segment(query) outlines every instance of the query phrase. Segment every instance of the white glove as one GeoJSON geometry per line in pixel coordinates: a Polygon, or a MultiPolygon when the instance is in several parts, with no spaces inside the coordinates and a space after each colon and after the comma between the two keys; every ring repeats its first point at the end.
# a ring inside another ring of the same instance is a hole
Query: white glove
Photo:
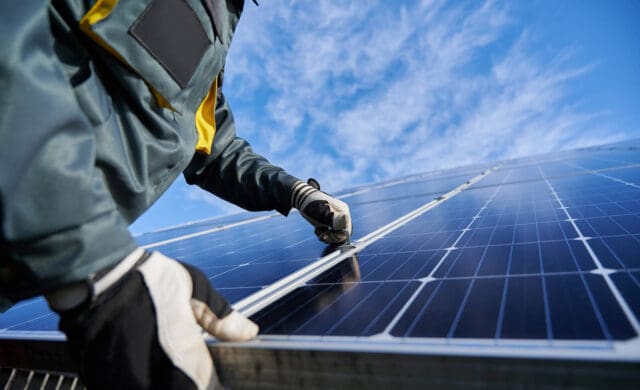
{"type": "Polygon", "coordinates": [[[319,185],[315,180],[310,179],[308,184],[298,181],[294,183],[291,193],[291,198],[290,202],[292,206],[299,210],[302,216],[315,227],[315,234],[322,241],[329,244],[340,244],[349,241],[352,231],[351,218],[348,205],[345,203],[319,190],[319,185]]]}
{"type": "Polygon", "coordinates": [[[151,254],[139,248],[113,268],[101,275],[45,294],[50,306],[60,314],[59,328],[66,334],[70,353],[78,364],[80,377],[88,388],[112,389],[127,388],[207,389],[219,386],[213,363],[202,334],[203,330],[221,340],[242,341],[254,338],[258,331],[257,325],[231,309],[228,303],[211,285],[207,277],[195,267],[172,260],[157,252],[151,254]]]}

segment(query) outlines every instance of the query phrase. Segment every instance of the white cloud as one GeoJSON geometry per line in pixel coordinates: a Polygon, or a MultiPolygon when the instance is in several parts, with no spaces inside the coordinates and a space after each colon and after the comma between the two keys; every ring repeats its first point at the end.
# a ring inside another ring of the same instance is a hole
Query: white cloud
{"type": "Polygon", "coordinates": [[[482,161],[508,158],[621,139],[621,135],[606,126],[607,112],[585,112],[578,101],[570,100],[569,87],[590,71],[593,64],[573,65],[571,47],[548,58],[531,50],[531,32],[518,25],[505,4],[495,1],[448,4],[437,0],[399,6],[397,2],[369,1],[348,2],[340,1],[300,2],[271,0],[256,8],[248,4],[228,61],[226,94],[239,102],[233,107],[237,117],[247,115],[256,126],[252,129],[238,128],[257,148],[276,163],[302,177],[316,176],[330,189],[338,189],[364,182],[482,161]]]}

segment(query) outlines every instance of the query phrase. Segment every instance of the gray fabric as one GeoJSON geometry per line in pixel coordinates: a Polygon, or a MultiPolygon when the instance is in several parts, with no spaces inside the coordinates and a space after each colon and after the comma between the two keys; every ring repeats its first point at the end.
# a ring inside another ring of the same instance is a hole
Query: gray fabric
{"type": "Polygon", "coordinates": [[[217,131],[214,141],[211,155],[196,154],[191,163],[184,171],[185,180],[191,184],[196,184],[218,196],[248,210],[260,210],[275,209],[286,216],[290,209],[289,196],[292,186],[298,179],[288,174],[281,168],[272,165],[263,157],[253,152],[250,145],[243,139],[236,136],[235,125],[232,114],[223,93],[219,93],[216,110],[217,131]],[[250,196],[255,193],[261,196],[250,196]]]}
{"type": "MultiPolygon", "coordinates": [[[[228,46],[215,37],[210,19],[200,1],[188,0],[204,27],[211,44],[188,84],[182,89],[166,71],[127,31],[150,1],[120,2],[111,16],[95,27],[129,64],[125,65],[85,36],[77,28],[79,19],[87,12],[80,1],[54,1],[52,6],[45,1],[22,1],[19,7],[11,2],[0,2],[0,94],[0,277],[0,295],[14,301],[38,294],[45,290],[85,278],[89,274],[119,261],[136,247],[126,227],[151,205],[187,166],[187,179],[228,200],[250,209],[276,209],[285,214],[289,211],[288,197],[294,178],[253,152],[246,142],[236,137],[231,113],[222,93],[215,112],[218,128],[211,157],[194,156],[196,136],[194,113],[223,65],[228,46]],[[159,107],[148,84],[169,100],[172,109],[159,107]]],[[[241,2],[219,0],[218,9],[228,9],[223,18],[227,29],[221,33],[230,40],[241,12],[241,2]]]]}

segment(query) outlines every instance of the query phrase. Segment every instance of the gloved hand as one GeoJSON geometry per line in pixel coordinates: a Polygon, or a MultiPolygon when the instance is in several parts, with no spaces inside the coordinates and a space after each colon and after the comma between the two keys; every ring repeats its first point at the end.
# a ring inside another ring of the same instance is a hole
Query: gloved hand
{"type": "Polygon", "coordinates": [[[314,226],[316,236],[322,241],[329,244],[338,244],[343,243],[349,240],[352,232],[351,218],[348,205],[345,203],[321,191],[318,182],[310,178],[309,184],[298,181],[294,183],[291,193],[291,205],[299,210],[302,216],[314,226]]]}
{"type": "Polygon", "coordinates": [[[59,328],[66,334],[70,352],[78,364],[80,377],[89,389],[122,389],[126,388],[145,389],[165,388],[172,389],[207,389],[220,387],[212,360],[203,337],[203,330],[221,340],[242,341],[254,338],[258,331],[257,325],[231,309],[227,301],[212,288],[206,276],[198,269],[168,258],[157,252],[150,254],[139,248],[114,267],[92,278],[87,283],[77,283],[46,294],[50,306],[60,314],[59,328]]]}

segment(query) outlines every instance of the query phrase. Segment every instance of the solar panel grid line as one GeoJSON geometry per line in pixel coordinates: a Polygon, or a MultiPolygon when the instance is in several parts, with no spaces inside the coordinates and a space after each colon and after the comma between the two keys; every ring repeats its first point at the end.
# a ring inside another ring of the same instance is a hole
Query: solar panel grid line
{"type": "Polygon", "coordinates": [[[139,246],[147,245],[173,238],[213,228],[220,227],[234,223],[250,220],[271,214],[273,215],[278,214],[272,211],[249,212],[242,212],[221,216],[202,219],[197,221],[184,223],[133,235],[134,240],[138,243],[139,246]]]}
{"type": "MultiPolygon", "coordinates": [[[[637,168],[639,164],[636,162],[628,160],[616,160],[609,158],[604,158],[600,157],[599,160],[603,161],[607,161],[612,163],[616,163],[615,168],[621,169],[632,168],[637,168]]],[[[602,171],[607,171],[607,169],[603,167],[602,171]]]]}
{"type": "Polygon", "coordinates": [[[352,196],[358,195],[364,193],[369,192],[374,188],[369,187],[365,187],[367,188],[353,190],[339,195],[334,196],[339,199],[343,199],[352,196]]]}
{"type": "Polygon", "coordinates": [[[353,206],[356,205],[368,205],[376,203],[386,203],[392,201],[396,201],[408,199],[412,198],[429,196],[438,195],[442,192],[428,192],[426,193],[412,194],[403,196],[391,197],[386,198],[382,199],[378,199],[365,201],[361,201],[349,202],[349,205],[353,206]]]}
{"type": "Polygon", "coordinates": [[[247,316],[252,315],[263,307],[282,297],[295,288],[305,283],[305,281],[314,277],[329,269],[346,258],[353,255],[356,251],[353,249],[345,252],[335,251],[330,254],[319,259],[315,262],[263,288],[257,292],[233,304],[234,309],[247,316]]]}
{"type": "MultiPolygon", "coordinates": [[[[478,273],[481,268],[482,263],[489,248],[488,244],[484,248],[482,256],[476,267],[475,271],[465,295],[454,320],[449,331],[447,335],[448,338],[452,338],[454,335],[461,317],[462,317],[468,299],[474,287],[476,280],[478,280],[478,273]]],[[[499,190],[499,188],[491,197],[487,204],[482,208],[478,214],[480,214],[493,199],[499,190]]],[[[490,243],[492,239],[498,226],[496,223],[493,228],[489,238],[490,243]]],[[[506,180],[509,176],[504,178],[506,182],[506,180]]],[[[515,228],[514,233],[515,235],[515,228]]]]}
{"type": "MultiPolygon", "coordinates": [[[[536,227],[538,251],[538,259],[540,268],[541,276],[543,297],[545,312],[545,319],[547,335],[548,340],[553,340],[553,334],[552,317],[550,312],[549,299],[546,280],[544,270],[544,266],[541,253],[541,245],[539,239],[540,235],[539,230],[539,226],[536,222],[536,227]]],[[[534,216],[536,216],[536,206],[533,209],[534,216]]],[[[538,164],[538,169],[543,176],[543,174],[538,164]]]]}
{"type": "Polygon", "coordinates": [[[369,245],[374,241],[390,233],[440,204],[474,185],[476,183],[484,178],[491,173],[498,169],[499,165],[483,172],[450,191],[405,215],[390,223],[360,238],[357,242],[363,245],[360,250],[364,249],[364,244],[369,245]]]}
{"type": "Polygon", "coordinates": [[[352,196],[372,191],[379,189],[391,187],[396,185],[418,181],[441,180],[454,177],[467,176],[468,174],[482,172],[492,168],[497,164],[493,163],[464,169],[460,168],[456,168],[420,173],[403,177],[398,179],[392,179],[388,181],[379,182],[372,185],[368,185],[363,188],[357,187],[350,192],[342,193],[337,197],[341,199],[352,196]]]}
{"type": "MultiPolygon", "coordinates": [[[[544,309],[545,325],[547,339],[551,341],[555,337],[553,333],[553,324],[551,320],[549,301],[547,290],[547,278],[550,274],[545,269],[545,264],[542,260],[542,253],[540,245],[541,238],[539,232],[539,221],[535,225],[537,229],[537,238],[536,242],[538,247],[537,253],[538,261],[538,266],[540,269],[540,276],[542,300],[541,302],[544,309]]],[[[509,285],[510,277],[507,281],[503,295],[503,300],[507,291],[510,287],[509,285]]],[[[592,299],[591,302],[592,308],[597,311],[597,310],[592,299]]],[[[501,329],[500,328],[496,334],[496,338],[500,336],[501,329]]],[[[575,263],[575,256],[571,254],[572,261],[575,263]]],[[[564,231],[561,231],[565,240],[567,239],[564,231]]],[[[533,209],[535,215],[537,211],[536,206],[533,209]]],[[[583,278],[583,283],[587,289],[586,283],[583,278]]],[[[511,274],[510,269],[506,274],[511,274]]],[[[536,214],[535,220],[539,220],[536,214]]],[[[500,323],[504,320],[501,318],[500,323]]],[[[568,248],[572,252],[571,247],[568,248]]],[[[554,280],[552,277],[550,281],[554,280]]],[[[512,258],[513,254],[510,255],[512,258]]]]}
{"type": "MultiPolygon", "coordinates": [[[[584,175],[595,174],[603,172],[615,171],[632,168],[636,168],[640,167],[640,164],[628,164],[628,165],[609,167],[598,169],[592,170],[581,167],[578,167],[585,172],[565,174],[558,174],[547,177],[551,179],[556,179],[577,176],[584,175]]],[[[542,178],[531,178],[527,179],[523,179],[511,181],[509,184],[520,184],[534,182],[542,180],[542,178]]],[[[474,189],[478,189],[497,186],[501,184],[495,183],[491,183],[474,187],[474,189]]],[[[525,164],[518,165],[514,167],[504,167],[510,169],[535,165],[535,160],[525,164]]],[[[559,162],[567,158],[563,158],[558,160],[559,162]]],[[[577,166],[574,167],[578,168],[577,166]]]]}
{"type": "Polygon", "coordinates": [[[404,182],[378,188],[374,188],[368,193],[363,192],[358,195],[350,197],[347,201],[351,207],[376,203],[407,200],[418,197],[438,196],[452,188],[456,187],[467,180],[470,176],[466,174],[464,175],[458,175],[451,177],[446,176],[413,181],[404,182]]]}
{"type": "MultiPolygon", "coordinates": [[[[455,318],[459,318],[459,316],[465,308],[465,302],[466,298],[474,286],[472,285],[467,286],[465,298],[460,305],[458,313],[455,318]]],[[[449,280],[455,280],[455,278],[451,278],[450,273],[454,266],[454,263],[452,263],[444,276],[449,280]]],[[[451,336],[456,329],[456,322],[454,319],[453,324],[448,333],[451,336]]],[[[476,266],[475,275],[480,270],[481,264],[479,262],[476,266]]],[[[466,228],[461,232],[464,233],[470,229],[471,225],[466,228]]],[[[488,206],[490,202],[487,202],[483,207],[480,212],[488,206]]],[[[500,190],[500,186],[492,196],[495,197],[495,194],[500,190]]],[[[511,240],[513,241],[513,236],[515,233],[515,229],[512,234],[511,240]]],[[[475,278],[472,278],[470,282],[475,283],[475,278]]],[[[506,176],[503,181],[507,180],[508,176],[506,176]]],[[[495,233],[495,228],[491,234],[495,233]]],[[[434,270],[434,272],[438,272],[438,270],[434,270]]]]}
{"type": "MultiPolygon", "coordinates": [[[[599,308],[593,293],[585,277],[584,273],[580,272],[578,275],[584,287],[587,294],[593,310],[596,316],[601,329],[603,331],[604,335],[607,340],[613,340],[613,337],[600,309],[599,308]]],[[[577,263],[573,250],[569,247],[572,254],[572,259],[575,264],[577,270],[581,268],[577,263]]],[[[547,274],[544,268],[544,264],[541,262],[541,270],[543,271],[543,275],[547,274]]],[[[554,193],[554,197],[558,200],[557,193],[554,193]]],[[[564,237],[566,241],[568,238],[563,231],[564,237]]],[[[563,211],[566,215],[567,210],[565,207],[563,211]]],[[[558,203],[562,206],[564,204],[558,203]]],[[[551,190],[555,190],[552,187],[551,190]]]]}
{"type": "Polygon", "coordinates": [[[372,187],[372,189],[382,189],[397,186],[403,184],[409,184],[419,182],[444,180],[454,178],[463,177],[461,176],[467,177],[467,174],[459,174],[448,175],[443,171],[444,177],[439,174],[426,174],[420,175],[413,177],[408,177],[383,183],[372,187]]]}
{"type": "Polygon", "coordinates": [[[250,316],[303,284],[347,258],[352,256],[380,238],[421,215],[430,209],[458,194],[482,179],[498,168],[494,167],[470,179],[456,188],[446,193],[416,209],[353,242],[348,250],[344,251],[339,250],[319,259],[315,262],[283,278],[234,304],[234,308],[245,315],[250,316]]]}
{"type": "MultiPolygon", "coordinates": [[[[447,280],[469,280],[475,279],[477,280],[503,278],[507,277],[514,279],[531,277],[536,276],[540,276],[541,273],[523,273],[507,275],[488,275],[466,276],[447,276],[447,280]]],[[[545,272],[544,276],[555,276],[559,277],[566,276],[577,276],[580,274],[592,274],[596,275],[600,272],[596,271],[565,271],[545,272]]],[[[399,278],[401,279],[393,279],[393,281],[405,282],[414,281],[417,279],[406,278],[405,279],[399,278]]],[[[362,280],[357,283],[367,284],[365,283],[380,283],[376,281],[362,280]]],[[[314,285],[335,284],[331,282],[327,282],[325,283],[314,283],[314,285]]],[[[640,269],[630,269],[634,272],[640,273],[640,269]]],[[[634,278],[634,283],[639,284],[638,283],[634,278]]],[[[420,280],[426,279],[426,277],[417,280],[420,280]]]]}
{"type": "MultiPolygon", "coordinates": [[[[427,284],[427,283],[435,280],[434,275],[451,252],[456,249],[456,245],[467,231],[469,231],[469,227],[474,223],[479,216],[481,212],[485,209],[486,205],[490,203],[498,190],[497,188],[496,190],[485,204],[472,219],[466,227],[462,230],[460,234],[451,246],[452,247],[446,248],[446,251],[440,260],[426,277],[420,280],[421,284],[407,301],[405,304],[383,331],[382,334],[386,335],[390,335],[392,330],[404,315],[423,290],[427,284]]],[[[429,299],[429,301],[423,306],[423,311],[428,307],[429,303],[436,295],[436,290],[429,299]]],[[[436,289],[438,290],[441,285],[439,283],[436,289]]],[[[409,333],[412,329],[411,327],[407,332],[409,333]]],[[[419,315],[423,315],[422,311],[419,315]]]]}
{"type": "Polygon", "coordinates": [[[244,212],[237,213],[220,216],[208,217],[200,219],[190,221],[169,226],[161,227],[153,230],[147,231],[137,234],[133,234],[133,238],[147,234],[160,233],[177,229],[214,222],[217,220],[223,220],[227,218],[225,217],[230,217],[241,214],[244,214],[244,212]]]}
{"type": "Polygon", "coordinates": [[[597,175],[626,185],[629,186],[640,189],[640,186],[636,184],[632,183],[619,179],[600,173],[596,173],[597,175]]]}
{"type": "MultiPolygon", "coordinates": [[[[514,227],[511,239],[508,258],[505,275],[505,281],[502,292],[501,299],[500,307],[498,313],[495,335],[495,339],[500,339],[502,336],[505,312],[506,312],[507,292],[509,291],[509,286],[510,278],[506,275],[511,275],[511,271],[516,231],[514,227]]],[[[517,218],[516,216],[515,226],[517,225],[517,218]]],[[[520,208],[523,206],[519,205],[518,207],[520,208]]],[[[516,215],[519,216],[519,213],[516,215]]]]}
{"type": "MultiPolygon", "coordinates": [[[[13,324],[12,327],[17,327],[37,321],[50,316],[51,316],[55,315],[49,312],[45,314],[34,317],[24,321],[13,324]]],[[[2,332],[10,332],[10,330],[4,329],[0,329],[0,335],[2,335],[2,332]]]]}
{"type": "MultiPolygon", "coordinates": [[[[368,297],[372,296],[380,287],[380,285],[376,286],[363,297],[362,301],[354,305],[346,314],[342,319],[338,319],[329,329],[330,331],[340,326],[348,317],[352,313],[356,311],[359,307],[361,305],[366,301],[368,297]]],[[[299,326],[298,329],[304,328],[313,321],[316,317],[321,315],[329,310],[331,306],[327,305],[322,311],[318,312],[315,316],[310,318],[304,323],[299,326]]]]}
{"type": "MultiPolygon", "coordinates": [[[[599,158],[600,160],[612,162],[620,164],[621,163],[629,163],[629,161],[627,160],[616,159],[612,158],[610,154],[609,153],[608,157],[604,157],[600,156],[599,158]]],[[[610,151],[611,150],[607,151],[610,152],[610,151]]]]}
{"type": "MultiPolygon", "coordinates": [[[[630,236],[633,237],[633,234],[626,230],[626,228],[620,224],[614,219],[610,219],[610,222],[611,220],[613,226],[617,226],[617,227],[625,232],[625,234],[613,234],[605,236],[608,238],[618,238],[622,237],[622,238],[630,236]]],[[[626,269],[629,268],[626,264],[618,259],[617,259],[621,266],[626,269]]],[[[589,220],[585,221],[589,227],[593,229],[593,226],[589,220]]],[[[603,242],[603,245],[609,249],[611,249],[609,245],[605,242],[603,242]]]]}
{"type": "Polygon", "coordinates": [[[606,172],[614,170],[617,170],[640,167],[640,164],[632,164],[623,166],[613,167],[608,169],[604,169],[595,171],[591,171],[577,164],[569,164],[583,170],[588,172],[614,181],[623,184],[636,188],[640,189],[639,185],[616,178],[602,173],[602,172],[606,172]]]}
{"type": "Polygon", "coordinates": [[[614,339],[610,330],[609,329],[603,316],[601,310],[599,310],[596,300],[585,278],[584,274],[580,273],[578,275],[580,278],[587,294],[593,310],[596,316],[601,329],[604,333],[604,337],[608,340],[612,340],[614,339]]]}
{"type": "Polygon", "coordinates": [[[149,249],[164,245],[181,241],[192,238],[209,234],[239,226],[269,219],[277,216],[280,214],[275,213],[267,215],[226,225],[220,226],[202,231],[181,236],[140,246],[145,249],[149,249]]]}
{"type": "Polygon", "coordinates": [[[609,275],[615,271],[604,267],[588,242],[588,238],[584,236],[567,209],[555,190],[553,186],[548,179],[545,179],[546,183],[559,204],[578,235],[578,240],[582,242],[592,259],[597,268],[592,273],[600,275],[604,278],[607,285],[625,314],[628,320],[634,329],[636,333],[640,334],[640,324],[626,301],[609,275]]]}
{"type": "MultiPolygon", "coordinates": [[[[604,335],[607,340],[612,340],[613,338],[598,306],[591,290],[585,278],[583,273],[578,273],[578,275],[588,296],[593,311],[596,315],[599,324],[602,331],[603,331],[604,335]]],[[[544,264],[541,257],[540,259],[541,261],[540,265],[543,277],[543,283],[546,283],[544,275],[548,275],[545,269],[544,264]]],[[[572,253],[572,258],[577,268],[575,269],[580,269],[573,254],[571,247],[568,248],[572,253]]],[[[550,326],[547,331],[552,335],[553,330],[550,326]]],[[[546,307],[549,318],[551,321],[551,317],[548,312],[549,308],[548,305],[546,307]]],[[[568,240],[563,230],[562,234],[566,240],[568,240]]]]}

